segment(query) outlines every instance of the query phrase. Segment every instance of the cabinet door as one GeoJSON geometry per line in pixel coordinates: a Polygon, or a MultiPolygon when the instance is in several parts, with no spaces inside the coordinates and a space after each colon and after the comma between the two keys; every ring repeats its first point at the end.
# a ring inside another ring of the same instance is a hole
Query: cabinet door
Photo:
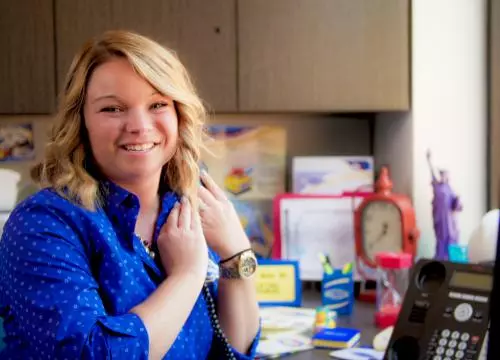
{"type": "Polygon", "coordinates": [[[239,89],[241,110],[246,111],[352,111],[403,110],[409,108],[409,4],[407,0],[238,0],[239,89]]]}
{"type": "Polygon", "coordinates": [[[137,0],[71,0],[56,0],[56,15],[58,82],[61,85],[74,55],[86,40],[108,29],[123,29],[132,30],[150,37],[175,50],[188,70],[202,98],[208,103],[209,107],[218,111],[236,111],[236,77],[235,0],[144,0],[139,3],[137,0]]]}
{"type": "Polygon", "coordinates": [[[0,1],[0,47],[2,54],[0,58],[0,113],[9,114],[41,114],[53,112],[55,101],[54,36],[53,25],[53,0],[24,0],[22,1],[0,1]]]}

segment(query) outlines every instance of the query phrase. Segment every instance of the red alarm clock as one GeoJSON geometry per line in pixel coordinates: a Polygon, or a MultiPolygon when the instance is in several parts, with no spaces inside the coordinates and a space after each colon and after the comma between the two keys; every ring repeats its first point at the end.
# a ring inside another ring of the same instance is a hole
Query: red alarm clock
{"type": "Polygon", "coordinates": [[[356,253],[361,266],[360,273],[363,267],[376,268],[375,255],[380,252],[402,252],[411,254],[414,259],[416,254],[419,232],[416,226],[415,212],[409,197],[391,192],[393,185],[386,167],[382,167],[376,184],[374,193],[365,197],[355,211],[354,217],[356,253]]]}

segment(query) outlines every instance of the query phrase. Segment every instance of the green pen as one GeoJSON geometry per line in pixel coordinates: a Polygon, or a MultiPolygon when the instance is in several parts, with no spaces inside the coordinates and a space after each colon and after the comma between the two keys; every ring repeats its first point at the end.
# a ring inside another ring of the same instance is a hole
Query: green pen
{"type": "Polygon", "coordinates": [[[352,262],[348,262],[350,263],[346,263],[343,268],[342,271],[343,274],[350,274],[348,273],[352,272],[353,265],[352,262]]]}
{"type": "Polygon", "coordinates": [[[333,274],[333,270],[329,262],[327,257],[322,253],[318,253],[318,257],[323,267],[325,273],[329,275],[333,274]]]}

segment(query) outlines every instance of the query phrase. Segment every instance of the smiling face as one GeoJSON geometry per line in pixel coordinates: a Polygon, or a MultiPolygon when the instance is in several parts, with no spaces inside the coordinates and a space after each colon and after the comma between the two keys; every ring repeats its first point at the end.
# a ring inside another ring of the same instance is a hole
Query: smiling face
{"type": "Polygon", "coordinates": [[[91,149],[95,160],[102,173],[111,180],[118,183],[129,183],[144,179],[151,181],[160,177],[163,166],[171,159],[177,148],[178,134],[178,120],[174,102],[170,97],[161,95],[144,79],[136,73],[128,61],[122,58],[114,58],[98,66],[92,74],[88,84],[84,107],[85,126],[88,132],[91,149]]]}

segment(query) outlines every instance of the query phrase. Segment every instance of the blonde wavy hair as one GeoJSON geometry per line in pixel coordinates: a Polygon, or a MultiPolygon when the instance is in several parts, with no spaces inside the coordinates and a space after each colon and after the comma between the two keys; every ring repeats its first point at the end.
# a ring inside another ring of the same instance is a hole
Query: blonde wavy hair
{"type": "Polygon", "coordinates": [[[177,111],[179,139],[176,151],[172,158],[164,167],[164,177],[162,185],[166,184],[176,193],[185,195],[197,202],[196,194],[199,178],[199,169],[198,165],[204,134],[204,125],[207,116],[205,108],[194,87],[186,70],[173,51],[144,36],[126,31],[108,31],[86,43],[73,60],[66,78],[54,124],[51,129],[43,160],[32,169],[31,176],[41,187],[52,187],[63,196],[93,211],[102,200],[98,180],[88,171],[86,165],[92,155],[83,116],[83,111],[88,83],[93,71],[100,65],[113,58],[119,57],[127,59],[138,74],[151,84],[157,91],[172,98],[177,111]]]}

